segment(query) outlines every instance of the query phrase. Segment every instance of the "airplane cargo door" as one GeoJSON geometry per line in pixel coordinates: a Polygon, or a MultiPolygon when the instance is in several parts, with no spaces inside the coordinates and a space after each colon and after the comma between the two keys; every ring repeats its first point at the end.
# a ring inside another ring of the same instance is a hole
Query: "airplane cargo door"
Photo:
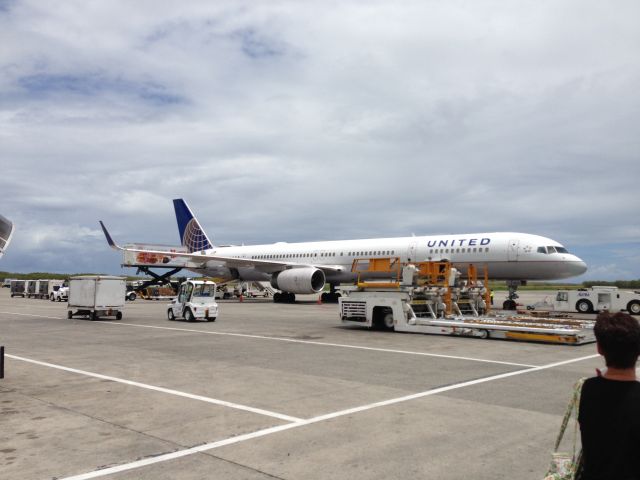
{"type": "Polygon", "coordinates": [[[509,239],[508,252],[508,261],[516,261],[518,260],[519,248],[519,239],[511,239],[510,241],[509,239]]]}

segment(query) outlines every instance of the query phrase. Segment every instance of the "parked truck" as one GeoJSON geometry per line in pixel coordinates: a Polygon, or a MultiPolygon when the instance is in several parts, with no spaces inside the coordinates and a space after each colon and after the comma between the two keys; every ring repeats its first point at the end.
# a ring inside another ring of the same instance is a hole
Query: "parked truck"
{"type": "Polygon", "coordinates": [[[621,290],[613,286],[595,286],[591,288],[583,288],[576,290],[561,290],[557,291],[553,307],[554,310],[563,311],[571,311],[575,310],[581,313],[590,313],[604,311],[612,311],[612,312],[625,310],[632,315],[640,315],[640,291],[635,291],[621,290]]]}
{"type": "Polygon", "coordinates": [[[218,305],[215,300],[216,292],[216,283],[211,281],[203,280],[193,280],[189,279],[181,284],[178,295],[168,306],[167,315],[168,319],[172,321],[181,318],[191,322],[200,319],[208,321],[215,321],[218,315],[218,305]]]}
{"type": "Polygon", "coordinates": [[[94,320],[101,316],[115,316],[119,321],[122,317],[122,312],[124,307],[126,287],[125,286],[125,278],[113,276],[79,276],[70,278],[69,289],[68,316],[70,320],[74,315],[87,316],[94,320]]]}

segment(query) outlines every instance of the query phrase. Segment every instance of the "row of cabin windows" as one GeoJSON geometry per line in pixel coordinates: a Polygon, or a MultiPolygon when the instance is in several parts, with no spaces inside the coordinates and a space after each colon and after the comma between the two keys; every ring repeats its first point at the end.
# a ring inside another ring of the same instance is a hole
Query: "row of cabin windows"
{"type": "Polygon", "coordinates": [[[446,253],[474,253],[478,252],[480,253],[485,252],[489,252],[489,247],[481,248],[483,247],[466,248],[462,248],[430,249],[430,254],[437,253],[435,254],[441,253],[439,254],[446,253]]]}
{"type": "MultiPolygon", "coordinates": [[[[299,253],[295,254],[287,254],[279,255],[275,254],[267,255],[255,255],[250,258],[254,259],[270,259],[293,258],[307,258],[317,256],[319,255],[316,253],[299,253]]],[[[348,252],[346,256],[370,256],[391,255],[395,255],[395,250],[389,250],[385,251],[368,251],[348,252]]],[[[319,257],[341,256],[340,257],[344,256],[344,252],[340,252],[338,256],[337,252],[335,253],[320,253],[319,257]]]]}

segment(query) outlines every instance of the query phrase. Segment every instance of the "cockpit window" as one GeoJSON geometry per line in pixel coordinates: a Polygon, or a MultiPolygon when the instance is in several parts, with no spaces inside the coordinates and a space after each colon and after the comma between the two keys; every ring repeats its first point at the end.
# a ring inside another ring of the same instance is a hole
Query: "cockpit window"
{"type": "Polygon", "coordinates": [[[562,253],[569,254],[568,250],[564,247],[560,246],[541,246],[537,248],[537,252],[540,253],[549,254],[558,253],[562,253]]]}

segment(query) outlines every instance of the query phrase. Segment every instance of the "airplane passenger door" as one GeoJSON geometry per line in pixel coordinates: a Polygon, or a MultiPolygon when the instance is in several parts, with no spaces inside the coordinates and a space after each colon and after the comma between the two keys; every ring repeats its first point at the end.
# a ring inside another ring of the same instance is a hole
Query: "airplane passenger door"
{"type": "Polygon", "coordinates": [[[516,261],[518,260],[519,250],[519,239],[511,239],[510,241],[509,239],[508,250],[508,261],[516,261]]]}

